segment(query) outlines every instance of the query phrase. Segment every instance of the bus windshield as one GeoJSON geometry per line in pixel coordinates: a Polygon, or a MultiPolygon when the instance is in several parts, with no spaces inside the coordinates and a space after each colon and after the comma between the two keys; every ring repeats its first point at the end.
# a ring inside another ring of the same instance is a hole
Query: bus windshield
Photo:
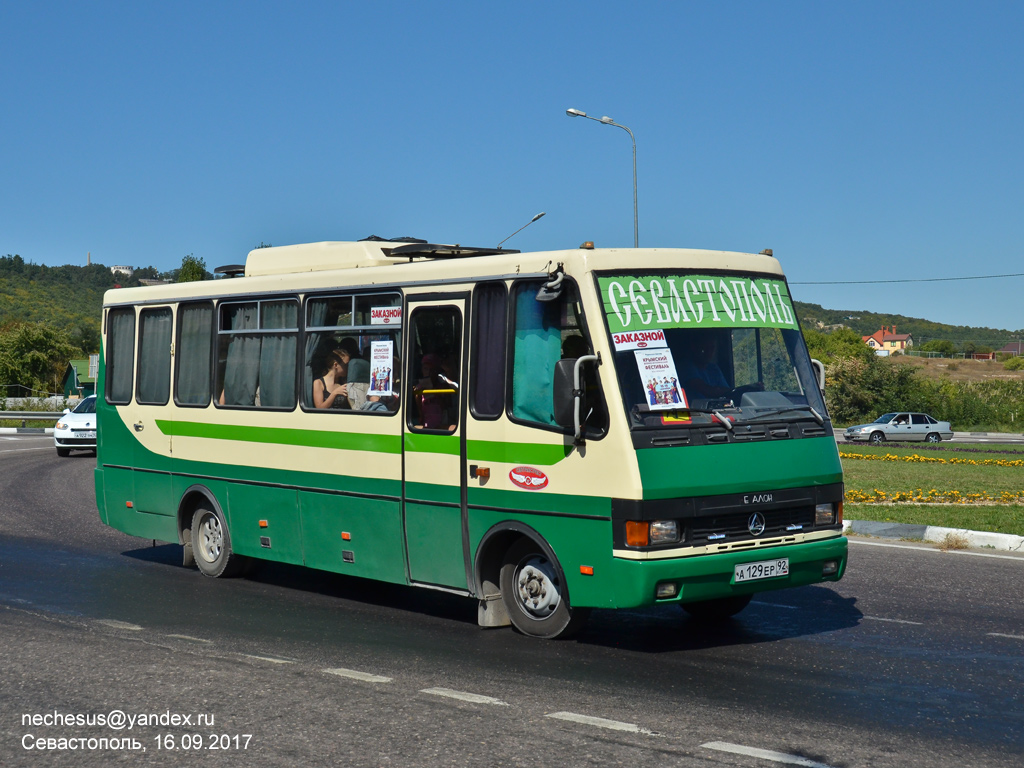
{"type": "Polygon", "coordinates": [[[779,277],[726,274],[653,274],[600,276],[598,282],[625,406],[633,428],[685,427],[716,422],[729,428],[733,423],[811,420],[823,424],[827,412],[796,319],[785,281],[779,277]]]}

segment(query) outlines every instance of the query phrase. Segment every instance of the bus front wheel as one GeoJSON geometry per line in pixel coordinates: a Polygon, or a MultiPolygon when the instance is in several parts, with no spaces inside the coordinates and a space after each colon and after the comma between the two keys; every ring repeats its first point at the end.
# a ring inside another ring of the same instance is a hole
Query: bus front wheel
{"type": "Polygon", "coordinates": [[[571,607],[560,569],[532,540],[523,539],[511,547],[506,555],[500,574],[501,595],[510,620],[515,628],[524,635],[546,639],[567,638],[579,631],[586,622],[590,610],[571,607]]]}
{"type": "Polygon", "coordinates": [[[198,568],[204,575],[212,577],[227,577],[239,574],[244,566],[244,559],[231,551],[230,534],[221,513],[200,505],[194,513],[191,529],[192,550],[195,562],[198,568]]]}

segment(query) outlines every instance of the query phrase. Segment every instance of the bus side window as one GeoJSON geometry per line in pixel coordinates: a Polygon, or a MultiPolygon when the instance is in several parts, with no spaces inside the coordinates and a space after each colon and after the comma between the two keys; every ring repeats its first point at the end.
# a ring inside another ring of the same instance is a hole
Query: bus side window
{"type": "MultiPolygon", "coordinates": [[[[560,359],[571,359],[590,354],[592,349],[588,341],[575,300],[575,291],[568,287],[557,300],[537,301],[538,292],[545,280],[518,282],[513,289],[513,304],[514,314],[510,413],[514,419],[566,431],[554,419],[554,369],[560,359]]],[[[601,433],[607,428],[607,412],[597,379],[595,366],[591,363],[583,366],[583,384],[588,394],[588,409],[583,418],[591,436],[601,433]]]]}
{"type": "Polygon", "coordinates": [[[135,309],[129,308],[110,309],[107,320],[107,349],[105,395],[107,402],[114,404],[127,404],[131,401],[134,363],[135,333],[135,309]]]}
{"type": "Polygon", "coordinates": [[[413,313],[411,325],[413,348],[409,371],[409,425],[411,429],[453,432],[458,426],[459,411],[461,331],[461,315],[455,307],[428,307],[419,309],[413,313]]]}
{"type": "Polygon", "coordinates": [[[473,294],[473,318],[470,384],[470,407],[474,416],[481,419],[498,419],[505,409],[505,376],[507,321],[507,292],[503,282],[479,283],[473,294]]]}

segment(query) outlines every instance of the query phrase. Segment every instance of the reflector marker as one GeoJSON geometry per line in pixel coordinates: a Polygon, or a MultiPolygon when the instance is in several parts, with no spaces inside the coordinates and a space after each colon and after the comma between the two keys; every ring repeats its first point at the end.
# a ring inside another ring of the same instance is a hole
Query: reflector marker
{"type": "Polygon", "coordinates": [[[725,752],[753,757],[766,760],[811,768],[831,768],[831,766],[799,756],[723,742],[711,742],[700,745],[704,748],[725,752]]]}
{"type": "Polygon", "coordinates": [[[586,575],[594,575],[594,570],[593,566],[580,565],[580,570],[581,574],[586,575]]]}

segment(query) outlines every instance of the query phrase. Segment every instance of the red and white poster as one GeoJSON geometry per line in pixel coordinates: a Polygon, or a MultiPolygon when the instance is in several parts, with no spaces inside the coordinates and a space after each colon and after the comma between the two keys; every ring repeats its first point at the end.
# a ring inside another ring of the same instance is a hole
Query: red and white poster
{"type": "Polygon", "coordinates": [[[680,385],[671,351],[668,347],[658,349],[639,349],[634,352],[647,400],[651,410],[675,410],[688,408],[685,393],[680,385]]]}
{"type": "Polygon", "coordinates": [[[371,325],[393,325],[400,326],[402,319],[402,307],[386,306],[388,307],[371,307],[371,325]]]}

